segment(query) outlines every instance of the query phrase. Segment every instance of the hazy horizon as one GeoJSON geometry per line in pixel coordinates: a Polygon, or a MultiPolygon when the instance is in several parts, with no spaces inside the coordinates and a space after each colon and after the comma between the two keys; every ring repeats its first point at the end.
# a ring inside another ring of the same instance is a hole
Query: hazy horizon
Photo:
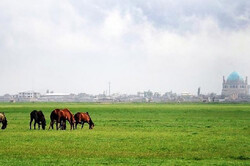
{"type": "Polygon", "coordinates": [[[26,0],[21,1],[15,0],[2,0],[0,4],[0,80],[1,84],[0,95],[8,93],[13,94],[22,91],[32,90],[44,93],[48,89],[57,92],[99,94],[108,89],[108,82],[111,82],[111,93],[121,93],[134,94],[140,91],[151,91],[163,93],[171,91],[178,93],[185,92],[196,94],[198,87],[201,87],[201,93],[205,94],[210,92],[221,93],[223,76],[227,77],[231,72],[236,71],[244,78],[250,75],[250,1],[242,0],[237,1],[229,0],[213,1],[192,0],[188,2],[181,0],[168,0],[164,1],[160,0],[151,1],[147,0],[127,0],[121,1],[109,0],[105,1],[95,0],[76,1],[58,0],[40,0],[36,1],[26,0]]]}

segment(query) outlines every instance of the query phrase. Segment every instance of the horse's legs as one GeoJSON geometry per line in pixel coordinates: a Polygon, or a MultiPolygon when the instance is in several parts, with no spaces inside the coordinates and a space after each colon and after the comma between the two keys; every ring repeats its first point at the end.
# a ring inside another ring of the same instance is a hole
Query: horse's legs
{"type": "Polygon", "coordinates": [[[32,125],[33,118],[31,118],[30,123],[30,130],[31,128],[31,123],[32,125]]]}
{"type": "Polygon", "coordinates": [[[75,122],[75,129],[77,129],[77,126],[78,122],[75,122]]]}
{"type": "Polygon", "coordinates": [[[62,119],[60,122],[60,129],[63,130],[64,130],[64,121],[62,119]]]}
{"type": "Polygon", "coordinates": [[[60,122],[56,121],[56,130],[58,130],[58,123],[60,122]]]}
{"type": "Polygon", "coordinates": [[[74,122],[72,120],[71,125],[71,126],[73,129],[74,131],[74,122]]]}
{"type": "Polygon", "coordinates": [[[36,129],[36,124],[37,122],[35,120],[34,125],[34,129],[36,129]]]}
{"type": "Polygon", "coordinates": [[[65,130],[66,128],[66,120],[61,120],[60,123],[60,128],[61,130],[65,130]]]}
{"type": "Polygon", "coordinates": [[[81,123],[82,125],[81,130],[83,128],[84,124],[83,120],[81,123]]]}
{"type": "Polygon", "coordinates": [[[56,122],[56,128],[58,131],[58,123],[60,122],[61,124],[60,118],[58,118],[56,122]]]}
{"type": "Polygon", "coordinates": [[[38,128],[40,131],[40,123],[38,121],[38,128]]]}
{"type": "Polygon", "coordinates": [[[73,124],[71,120],[68,120],[68,121],[70,125],[70,130],[72,130],[72,124],[73,124]]]}
{"type": "Polygon", "coordinates": [[[62,121],[57,122],[59,123],[58,129],[61,129],[62,131],[62,121]]]}
{"type": "Polygon", "coordinates": [[[55,121],[53,120],[51,123],[52,129],[54,129],[54,125],[55,121]]]}

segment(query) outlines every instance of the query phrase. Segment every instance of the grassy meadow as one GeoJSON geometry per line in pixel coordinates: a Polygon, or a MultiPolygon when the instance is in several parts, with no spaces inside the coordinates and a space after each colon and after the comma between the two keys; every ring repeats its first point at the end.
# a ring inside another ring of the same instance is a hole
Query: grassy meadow
{"type": "Polygon", "coordinates": [[[76,103],[0,103],[0,112],[4,112],[8,120],[8,127],[4,130],[0,130],[0,165],[81,165],[85,164],[92,165],[245,165],[250,165],[250,104],[152,104],[98,104],[76,103]],[[48,130],[50,120],[49,117],[51,111],[56,108],[68,108],[74,113],[79,112],[88,112],[95,124],[94,130],[89,130],[87,123],[81,131],[79,125],[77,130],[70,131],[68,121],[66,131],[58,130],[48,130]],[[30,112],[35,109],[44,111],[47,123],[46,130],[29,130],[30,112]]]}

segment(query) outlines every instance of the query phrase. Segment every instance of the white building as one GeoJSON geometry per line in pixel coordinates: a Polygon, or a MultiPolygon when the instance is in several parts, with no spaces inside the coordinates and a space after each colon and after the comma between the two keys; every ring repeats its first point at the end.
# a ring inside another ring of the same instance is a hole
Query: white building
{"type": "Polygon", "coordinates": [[[17,96],[19,99],[29,99],[36,98],[40,98],[41,94],[37,92],[31,91],[28,91],[24,92],[19,92],[17,96]]]}
{"type": "Polygon", "coordinates": [[[59,102],[71,102],[75,101],[75,97],[76,95],[68,93],[46,93],[45,95],[41,95],[40,100],[41,101],[50,101],[54,102],[52,101],[59,102]]]}
{"type": "Polygon", "coordinates": [[[236,72],[232,72],[227,78],[227,80],[226,81],[224,75],[223,77],[222,92],[222,96],[229,97],[231,99],[236,99],[240,98],[245,97],[248,95],[249,95],[249,88],[247,76],[245,80],[244,80],[242,76],[241,76],[236,72]]]}

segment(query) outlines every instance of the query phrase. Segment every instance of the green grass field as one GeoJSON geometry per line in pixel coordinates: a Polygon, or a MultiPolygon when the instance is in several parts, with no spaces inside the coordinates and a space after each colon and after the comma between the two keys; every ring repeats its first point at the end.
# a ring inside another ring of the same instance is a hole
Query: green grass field
{"type": "Polygon", "coordinates": [[[250,165],[250,104],[95,104],[73,103],[0,103],[0,112],[4,112],[8,120],[7,130],[0,130],[0,165],[82,165],[86,164],[91,165],[245,165],[250,165]],[[66,131],[58,130],[48,130],[50,120],[49,119],[50,112],[56,108],[68,108],[74,113],[79,112],[88,112],[95,124],[94,130],[89,130],[87,123],[81,131],[81,129],[70,131],[68,122],[66,131]],[[41,110],[44,112],[47,122],[46,130],[29,130],[29,113],[35,109],[41,110]]]}

